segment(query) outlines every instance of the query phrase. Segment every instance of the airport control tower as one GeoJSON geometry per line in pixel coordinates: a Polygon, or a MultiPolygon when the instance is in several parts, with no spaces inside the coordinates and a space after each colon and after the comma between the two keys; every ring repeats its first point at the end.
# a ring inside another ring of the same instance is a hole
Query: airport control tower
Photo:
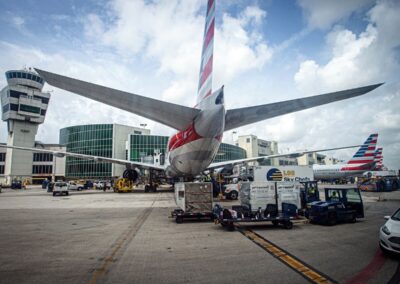
{"type": "MultiPolygon", "coordinates": [[[[35,147],[35,138],[39,124],[43,123],[44,121],[50,97],[50,94],[41,92],[45,81],[37,73],[30,69],[28,70],[12,70],[6,72],[6,76],[8,85],[1,90],[2,120],[7,122],[8,136],[7,145],[27,147],[35,147]]],[[[32,168],[33,152],[26,151],[7,149],[4,173],[8,185],[14,178],[21,179],[32,176],[32,168]]]]}

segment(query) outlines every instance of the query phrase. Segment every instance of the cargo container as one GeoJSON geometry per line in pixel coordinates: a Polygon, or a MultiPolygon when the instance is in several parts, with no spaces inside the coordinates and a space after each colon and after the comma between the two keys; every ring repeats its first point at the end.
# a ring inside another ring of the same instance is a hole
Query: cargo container
{"type": "Polygon", "coordinates": [[[266,208],[267,204],[277,204],[278,210],[282,210],[282,203],[286,203],[296,205],[297,209],[301,208],[301,201],[300,192],[301,184],[298,182],[274,182],[270,181],[262,182],[258,182],[242,182],[240,189],[240,201],[242,206],[247,206],[253,211],[257,211],[259,208],[264,209],[266,208]]]}
{"type": "Polygon", "coordinates": [[[207,218],[212,219],[213,203],[213,188],[212,183],[206,182],[194,183],[196,182],[181,182],[179,183],[175,183],[175,199],[176,203],[179,208],[170,213],[172,217],[175,218],[177,223],[182,223],[184,219],[198,219],[207,218]]]}

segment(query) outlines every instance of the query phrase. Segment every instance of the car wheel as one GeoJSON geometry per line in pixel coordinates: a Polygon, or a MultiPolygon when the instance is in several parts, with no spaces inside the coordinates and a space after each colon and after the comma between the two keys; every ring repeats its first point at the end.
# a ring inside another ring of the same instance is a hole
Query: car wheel
{"type": "Polygon", "coordinates": [[[181,216],[177,216],[176,219],[176,223],[179,224],[183,223],[183,217],[181,216]]]}
{"type": "Polygon", "coordinates": [[[57,195],[55,194],[57,193],[53,192],[53,196],[57,195]]]}
{"type": "Polygon", "coordinates": [[[69,192],[66,192],[66,196],[70,195],[69,194],[69,192]]]}

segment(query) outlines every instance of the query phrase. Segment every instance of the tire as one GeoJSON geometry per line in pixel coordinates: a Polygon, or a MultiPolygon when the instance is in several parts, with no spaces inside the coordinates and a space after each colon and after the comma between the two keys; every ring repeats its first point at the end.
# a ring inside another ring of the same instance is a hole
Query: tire
{"type": "Polygon", "coordinates": [[[273,221],[272,222],[273,226],[277,227],[279,224],[279,222],[275,220],[273,221]]]}
{"type": "Polygon", "coordinates": [[[330,212],[328,215],[327,224],[330,226],[336,225],[337,223],[337,218],[335,213],[334,212],[330,212]]]}
{"type": "Polygon", "coordinates": [[[356,223],[357,221],[356,214],[354,213],[353,212],[352,217],[350,221],[350,223],[356,223]]]}
{"type": "Polygon", "coordinates": [[[238,198],[238,193],[236,191],[232,191],[229,195],[229,199],[233,200],[237,200],[238,198]]]}
{"type": "Polygon", "coordinates": [[[293,223],[290,221],[288,221],[284,223],[284,228],[287,229],[292,229],[293,227],[293,223]]]}
{"type": "Polygon", "coordinates": [[[145,190],[144,190],[146,193],[149,192],[149,186],[147,185],[145,185],[145,190]]]}
{"type": "Polygon", "coordinates": [[[78,187],[77,191],[81,191],[82,189],[82,187],[78,187]]]}
{"type": "Polygon", "coordinates": [[[66,196],[70,195],[69,194],[69,192],[66,192],[66,196]]]}
{"type": "Polygon", "coordinates": [[[181,216],[177,216],[175,220],[177,224],[182,224],[183,222],[183,217],[181,216]]]}
{"type": "Polygon", "coordinates": [[[53,192],[53,196],[56,196],[56,194],[57,193],[53,192]]]}

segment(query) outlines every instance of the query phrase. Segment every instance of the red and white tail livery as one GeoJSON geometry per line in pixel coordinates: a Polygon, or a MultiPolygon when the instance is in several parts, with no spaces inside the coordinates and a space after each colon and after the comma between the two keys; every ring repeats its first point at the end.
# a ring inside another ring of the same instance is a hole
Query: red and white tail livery
{"type": "Polygon", "coordinates": [[[347,163],[346,167],[342,168],[345,170],[362,170],[369,166],[371,168],[373,165],[375,157],[375,151],[377,142],[378,134],[371,134],[368,138],[364,143],[354,155],[347,163]]]}
{"type": "Polygon", "coordinates": [[[215,21],[215,0],[208,0],[207,8],[205,25],[202,50],[201,59],[198,88],[197,105],[205,98],[212,94],[212,81],[213,59],[214,33],[215,21]]]}
{"type": "Polygon", "coordinates": [[[371,134],[368,138],[349,161],[345,164],[327,165],[313,165],[314,175],[315,179],[323,179],[327,180],[340,178],[344,178],[352,176],[361,176],[365,171],[372,170],[375,164],[375,152],[378,136],[378,134],[371,134]]]}

